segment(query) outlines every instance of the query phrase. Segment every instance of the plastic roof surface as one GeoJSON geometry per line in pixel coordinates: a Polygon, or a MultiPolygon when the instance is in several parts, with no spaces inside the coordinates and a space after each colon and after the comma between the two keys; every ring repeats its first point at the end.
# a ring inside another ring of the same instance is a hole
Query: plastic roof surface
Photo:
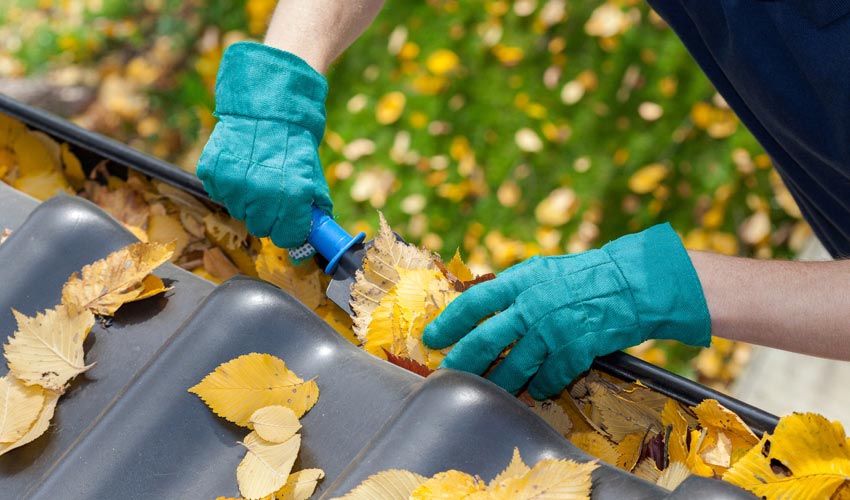
{"type": "MultiPolygon", "coordinates": [[[[482,378],[458,372],[437,373],[426,380],[357,349],[291,296],[265,282],[237,276],[218,287],[168,263],[155,272],[174,288],[163,296],[123,306],[109,326],[97,323],[86,341],[87,361],[98,361],[92,369],[75,379],[60,401],[49,432],[32,443],[0,457],[0,490],[3,498],[69,499],[146,498],[209,498],[238,495],[234,470],[246,452],[237,442],[247,431],[215,416],[196,396],[185,391],[221,363],[249,352],[271,353],[283,359],[300,377],[316,379],[321,392],[318,404],[303,417],[303,443],[296,468],[320,467],[327,472],[315,498],[341,496],[371,474],[389,468],[405,468],[427,476],[453,467],[489,480],[506,465],[516,445],[529,464],[551,456],[586,461],[594,459],[573,446],[510,395],[482,378]]],[[[88,201],[61,195],[40,204],[0,183],[0,228],[15,229],[0,251],[0,331],[6,337],[15,330],[10,308],[31,314],[58,304],[62,284],[74,270],[136,240],[116,221],[88,201]]],[[[649,498],[752,498],[749,494],[723,482],[693,476],[671,493],[604,463],[594,473],[593,499],[649,498]]]]}

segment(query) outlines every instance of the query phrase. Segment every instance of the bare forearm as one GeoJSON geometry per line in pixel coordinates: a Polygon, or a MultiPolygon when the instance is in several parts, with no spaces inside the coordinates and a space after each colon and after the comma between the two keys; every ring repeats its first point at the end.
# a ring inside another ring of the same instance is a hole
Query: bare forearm
{"type": "Polygon", "coordinates": [[[328,67],[370,24],[382,7],[384,0],[280,0],[273,15],[264,44],[298,55],[319,72],[325,73],[328,67]]]}
{"type": "Polygon", "coordinates": [[[814,262],[763,261],[725,256],[702,252],[689,252],[700,279],[711,315],[713,335],[828,358],[850,360],[850,261],[814,262]]]}

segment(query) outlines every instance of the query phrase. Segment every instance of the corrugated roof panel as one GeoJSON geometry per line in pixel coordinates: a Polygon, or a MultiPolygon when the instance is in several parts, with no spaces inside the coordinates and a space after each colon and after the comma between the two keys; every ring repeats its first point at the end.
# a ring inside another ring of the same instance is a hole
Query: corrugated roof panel
{"type": "MultiPolygon", "coordinates": [[[[343,494],[370,475],[385,469],[403,467],[427,476],[453,467],[489,479],[504,467],[516,445],[528,463],[551,457],[591,460],[510,395],[480,377],[458,372],[439,372],[426,380],[357,349],[291,296],[266,282],[237,276],[219,287],[168,263],[155,272],[174,288],[166,294],[122,307],[110,323],[98,322],[86,342],[87,360],[98,364],[75,380],[60,401],[50,430],[36,441],[0,457],[0,490],[3,498],[69,499],[112,498],[208,498],[237,494],[235,468],[246,452],[237,442],[248,432],[214,415],[189,389],[222,363],[248,352],[278,355],[301,377],[315,379],[321,391],[318,403],[303,418],[303,444],[295,468],[320,467],[328,474],[317,490],[322,499],[343,494]]],[[[0,332],[8,336],[15,330],[11,307],[30,315],[58,304],[62,284],[72,272],[136,240],[124,227],[92,203],[61,195],[39,205],[32,199],[0,184],[0,228],[16,229],[0,249],[0,332]]],[[[692,477],[671,493],[605,463],[594,474],[593,499],[644,498],[754,498],[742,490],[711,479],[692,477]]],[[[61,133],[74,132],[64,124],[61,133]]]]}

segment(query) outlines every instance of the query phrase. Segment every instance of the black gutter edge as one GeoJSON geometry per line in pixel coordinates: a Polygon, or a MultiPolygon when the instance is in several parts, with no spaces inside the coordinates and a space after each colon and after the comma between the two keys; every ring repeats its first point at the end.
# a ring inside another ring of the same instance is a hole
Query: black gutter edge
{"type": "Polygon", "coordinates": [[[107,159],[182,189],[197,197],[210,201],[200,181],[196,176],[169,163],[131,148],[124,144],[78,126],[66,120],[45,111],[26,105],[0,93],[0,111],[13,117],[35,128],[51,134],[66,142],[91,151],[107,159]]]}

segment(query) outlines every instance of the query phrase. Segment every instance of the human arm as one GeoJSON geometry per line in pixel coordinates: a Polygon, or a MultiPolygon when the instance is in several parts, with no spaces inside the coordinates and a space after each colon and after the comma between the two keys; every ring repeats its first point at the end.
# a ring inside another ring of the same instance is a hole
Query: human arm
{"type": "Polygon", "coordinates": [[[702,252],[690,251],[689,255],[698,274],[711,316],[712,332],[715,336],[833,359],[850,360],[850,261],[810,262],[747,259],[702,252]]]}
{"type": "Polygon", "coordinates": [[[711,334],[819,355],[850,359],[850,294],[840,292],[847,288],[848,262],[802,263],[741,259],[700,252],[687,252],[669,225],[662,225],[612,241],[600,249],[567,256],[533,258],[501,273],[495,280],[474,286],[454,301],[426,328],[422,339],[430,348],[443,348],[456,342],[441,366],[479,373],[485,372],[504,349],[510,346],[512,350],[487,377],[512,393],[527,385],[533,397],[544,398],[559,392],[577,375],[589,368],[595,357],[638,344],[649,339],[673,339],[692,345],[709,346],[711,334]]]}
{"type": "Polygon", "coordinates": [[[386,0],[280,0],[273,15],[264,41],[266,45],[298,55],[317,71],[324,74],[332,62],[364,32],[374,19],[386,0]]]}
{"type": "Polygon", "coordinates": [[[304,244],[311,227],[311,204],[331,214],[333,205],[317,151],[325,130],[325,101],[328,91],[327,79],[320,73],[369,25],[383,1],[281,0],[274,15],[265,45],[251,42],[240,42],[229,47],[223,56],[216,83],[216,115],[219,119],[199,161],[197,174],[211,198],[224,204],[233,217],[245,221],[249,231],[257,237],[269,236],[278,247],[293,248],[304,244]]]}

